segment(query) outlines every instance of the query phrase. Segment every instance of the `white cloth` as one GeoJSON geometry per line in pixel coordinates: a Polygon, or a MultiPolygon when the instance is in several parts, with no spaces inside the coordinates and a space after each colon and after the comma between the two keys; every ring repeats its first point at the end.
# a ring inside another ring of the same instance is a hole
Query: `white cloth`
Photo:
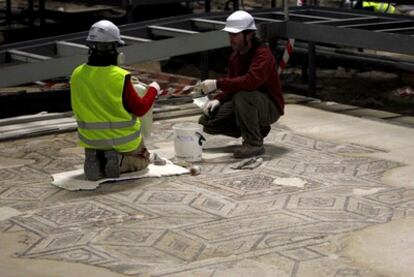
{"type": "Polygon", "coordinates": [[[204,96],[202,97],[198,97],[193,99],[193,103],[201,109],[203,109],[208,101],[209,101],[208,96],[204,96]]]}
{"type": "Polygon", "coordinates": [[[146,178],[170,176],[188,174],[189,170],[183,167],[173,164],[171,161],[167,160],[167,164],[162,166],[150,164],[147,169],[135,172],[128,173],[124,173],[118,178],[109,178],[101,179],[97,181],[90,181],[85,178],[83,169],[68,171],[52,175],[53,179],[52,185],[71,191],[84,190],[94,190],[99,187],[100,184],[111,181],[117,181],[146,178]]]}

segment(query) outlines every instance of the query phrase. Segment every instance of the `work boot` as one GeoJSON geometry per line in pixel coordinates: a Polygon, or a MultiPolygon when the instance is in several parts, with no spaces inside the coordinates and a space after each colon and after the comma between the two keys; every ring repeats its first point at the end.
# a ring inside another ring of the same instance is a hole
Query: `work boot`
{"type": "Polygon", "coordinates": [[[120,169],[118,153],[117,152],[113,150],[108,150],[110,151],[104,151],[104,154],[106,161],[104,172],[106,178],[118,178],[120,175],[120,169]]]}
{"type": "Polygon", "coordinates": [[[260,131],[260,132],[262,136],[262,138],[265,138],[269,133],[271,129],[271,127],[269,126],[261,126],[260,131]]]}
{"type": "Polygon", "coordinates": [[[102,163],[100,157],[103,153],[99,150],[85,148],[84,172],[87,179],[87,180],[94,181],[98,180],[104,177],[102,163]]]}
{"type": "Polygon", "coordinates": [[[259,146],[255,146],[247,143],[248,142],[243,142],[242,146],[236,150],[235,149],[234,156],[236,158],[248,158],[257,156],[261,155],[265,153],[265,150],[263,145],[259,146]]]}

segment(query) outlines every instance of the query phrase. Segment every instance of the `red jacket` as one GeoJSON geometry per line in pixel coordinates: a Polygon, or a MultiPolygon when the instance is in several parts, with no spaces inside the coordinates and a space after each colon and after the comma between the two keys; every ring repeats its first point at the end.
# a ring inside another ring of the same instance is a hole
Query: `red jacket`
{"type": "Polygon", "coordinates": [[[282,92],[281,84],[277,70],[276,61],[268,46],[261,44],[257,48],[253,48],[243,55],[237,52],[233,52],[229,59],[229,72],[228,77],[218,78],[217,81],[217,88],[222,90],[223,92],[214,97],[222,103],[231,99],[234,94],[240,91],[250,91],[257,90],[270,95],[274,101],[281,115],[284,115],[284,100],[282,92]]]}
{"type": "Polygon", "coordinates": [[[124,87],[123,100],[124,108],[129,112],[139,117],[143,116],[151,107],[157,94],[157,92],[155,88],[150,87],[144,97],[140,97],[135,90],[131,81],[130,78],[126,78],[125,81],[124,87]]]}

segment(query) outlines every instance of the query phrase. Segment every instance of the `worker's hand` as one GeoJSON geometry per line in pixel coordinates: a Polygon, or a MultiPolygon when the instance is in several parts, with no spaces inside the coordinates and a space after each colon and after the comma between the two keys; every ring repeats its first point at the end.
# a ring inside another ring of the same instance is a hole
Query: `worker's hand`
{"type": "Polygon", "coordinates": [[[217,88],[217,81],[214,79],[207,79],[201,82],[201,90],[203,94],[207,94],[212,92],[216,90],[217,88]]]}
{"type": "Polygon", "coordinates": [[[159,97],[162,92],[158,83],[154,81],[154,83],[153,81],[150,85],[149,83],[149,87],[151,87],[155,89],[156,89],[157,93],[157,97],[158,95],[159,97]]]}
{"type": "Polygon", "coordinates": [[[220,104],[219,100],[215,99],[213,100],[211,100],[206,103],[203,108],[203,111],[206,116],[208,116],[217,109],[220,105],[220,104]]]}

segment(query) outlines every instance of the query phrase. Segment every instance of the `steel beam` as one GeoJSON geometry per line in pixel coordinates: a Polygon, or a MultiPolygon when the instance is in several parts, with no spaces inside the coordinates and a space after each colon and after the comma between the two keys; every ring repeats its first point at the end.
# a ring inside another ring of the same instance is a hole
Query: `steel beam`
{"type": "MultiPolygon", "coordinates": [[[[293,38],[316,44],[321,43],[330,45],[372,49],[407,54],[414,54],[414,36],[410,35],[414,30],[414,21],[410,17],[381,15],[365,12],[358,12],[350,10],[307,7],[289,8],[291,13],[289,22],[282,22],[285,18],[282,9],[277,10],[273,9],[256,11],[252,11],[259,29],[259,37],[268,41],[277,38],[293,38]]],[[[218,30],[223,28],[225,19],[229,13],[202,14],[196,18],[192,15],[176,17],[171,19],[157,20],[120,26],[122,38],[130,43],[120,49],[126,54],[126,62],[131,63],[205,51],[228,46],[228,38],[226,33],[218,30]]],[[[84,40],[86,32],[78,33],[0,47],[0,52],[3,63],[0,68],[0,86],[7,86],[69,75],[75,66],[87,60],[87,47],[84,40]],[[13,55],[21,61],[30,62],[26,64],[18,64],[8,63],[3,57],[10,55],[8,51],[24,51],[26,55],[13,55]]]]}
{"type": "Polygon", "coordinates": [[[318,21],[308,22],[306,23],[314,24],[318,24],[334,26],[340,27],[342,26],[362,23],[367,23],[367,24],[372,22],[377,23],[380,19],[376,16],[367,16],[365,17],[351,18],[337,19],[333,19],[318,21]]]}
{"type": "Polygon", "coordinates": [[[398,33],[409,32],[410,34],[414,34],[414,25],[413,27],[397,28],[384,29],[380,30],[375,30],[375,32],[387,32],[398,33]]]}
{"type": "MultiPolygon", "coordinates": [[[[318,65],[318,60],[326,59],[330,59],[335,61],[339,65],[347,67],[355,67],[360,65],[365,66],[373,67],[377,67],[382,70],[390,71],[395,72],[395,70],[400,70],[408,72],[414,72],[414,60],[404,60],[396,58],[380,56],[365,54],[363,52],[359,53],[344,51],[338,51],[338,49],[319,46],[317,46],[315,51],[318,65]]],[[[308,47],[301,43],[295,43],[295,54],[308,55],[308,47]]],[[[281,51],[283,51],[284,44],[277,47],[281,51]]],[[[319,64],[323,66],[323,62],[319,64]]],[[[292,58],[295,59],[294,55],[292,58]]]]}
{"type": "Polygon", "coordinates": [[[198,33],[199,32],[187,30],[175,28],[161,26],[151,25],[147,27],[150,33],[151,34],[155,36],[163,36],[172,37],[186,35],[193,35],[198,33]]]}
{"type": "Polygon", "coordinates": [[[7,51],[11,61],[16,61],[29,62],[27,63],[42,61],[48,60],[52,59],[52,57],[40,55],[35,54],[23,51],[11,49],[12,50],[7,51]]]}
{"type": "Polygon", "coordinates": [[[56,49],[57,55],[61,57],[65,57],[80,54],[87,54],[89,49],[88,46],[81,44],[71,42],[63,41],[57,41],[56,44],[56,49]]]}
{"type": "Polygon", "coordinates": [[[123,39],[125,41],[129,41],[137,43],[141,43],[153,41],[150,39],[138,37],[135,37],[131,36],[121,35],[121,39],[123,39]]]}
{"type": "Polygon", "coordinates": [[[262,17],[255,17],[255,21],[258,22],[256,21],[265,22],[282,22],[285,20],[279,19],[274,19],[262,17]]]}
{"type": "Polygon", "coordinates": [[[260,25],[260,29],[261,37],[268,40],[276,36],[287,38],[294,38],[311,42],[320,43],[325,43],[333,45],[354,47],[385,51],[411,55],[414,54],[414,37],[391,33],[371,32],[373,31],[345,28],[341,28],[340,31],[336,27],[310,24],[304,24],[297,22],[285,22],[281,23],[267,23],[260,25]],[[339,31],[341,35],[337,35],[339,31]]]}
{"type": "Polygon", "coordinates": [[[225,22],[224,21],[220,21],[208,19],[198,18],[192,18],[191,21],[193,25],[197,28],[203,28],[216,29],[220,29],[224,27],[225,26],[225,22]]]}
{"type": "MultiPolygon", "coordinates": [[[[325,17],[312,15],[306,14],[302,14],[294,12],[290,12],[289,15],[290,20],[294,20],[294,18],[301,18],[311,20],[329,20],[329,18],[325,17]]],[[[280,12],[274,12],[271,14],[278,15],[284,15],[280,12]]]]}
{"type": "Polygon", "coordinates": [[[396,26],[396,25],[401,27],[412,26],[414,23],[413,21],[406,20],[402,20],[396,21],[388,20],[390,21],[378,22],[366,23],[362,23],[347,25],[337,26],[340,28],[354,28],[368,30],[378,30],[378,28],[384,28],[396,26]],[[405,26],[400,26],[403,25],[405,26]]]}
{"type": "MultiPolygon", "coordinates": [[[[211,31],[213,32],[199,33],[188,36],[184,36],[156,41],[131,45],[119,48],[124,53],[126,58],[125,62],[126,64],[146,61],[199,52],[228,46],[228,38],[226,33],[221,31],[211,31]]],[[[87,54],[79,54],[66,57],[62,57],[24,64],[1,67],[0,87],[4,87],[18,85],[22,83],[22,79],[26,82],[31,82],[39,80],[43,80],[65,76],[69,76],[75,67],[87,61],[87,54]]]]}

